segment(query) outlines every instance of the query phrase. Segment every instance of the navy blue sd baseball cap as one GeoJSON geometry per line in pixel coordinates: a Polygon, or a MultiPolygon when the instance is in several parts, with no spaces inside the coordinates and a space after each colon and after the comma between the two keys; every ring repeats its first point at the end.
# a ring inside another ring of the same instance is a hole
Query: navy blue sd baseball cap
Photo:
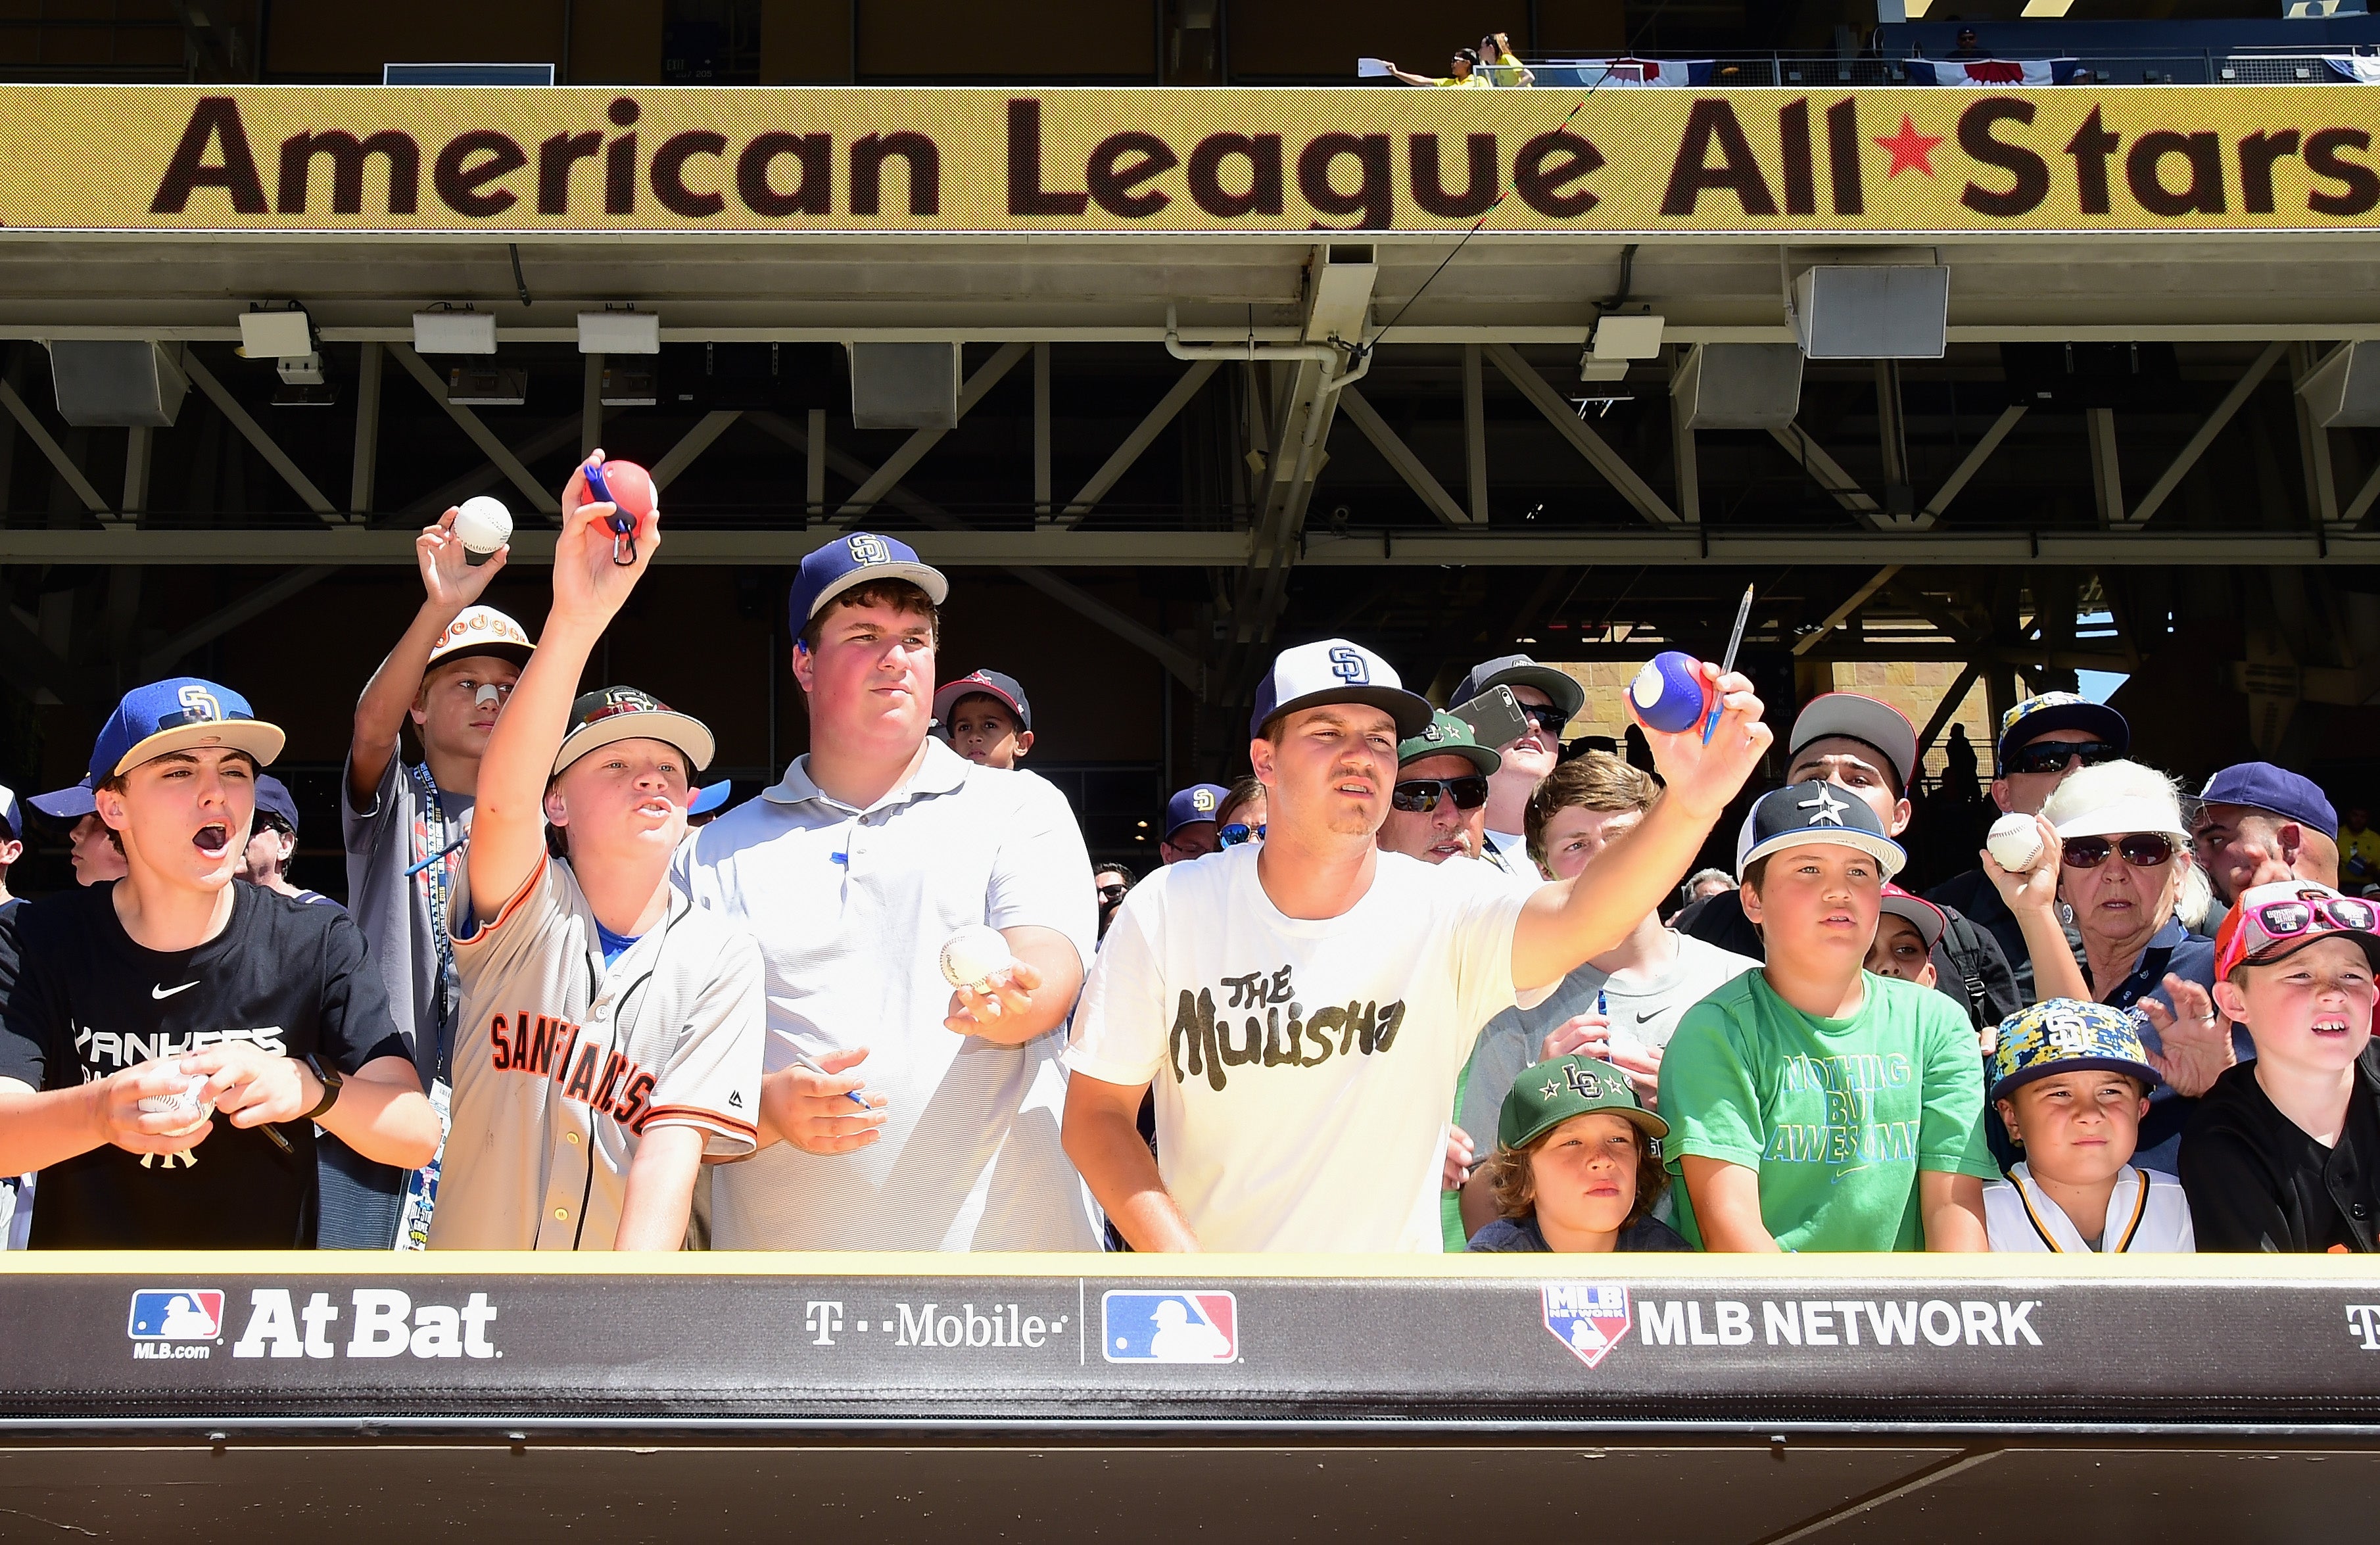
{"type": "Polygon", "coordinates": [[[278,758],[286,738],[279,727],[257,719],[246,699],[229,688],[197,677],[176,677],[138,687],[127,694],[99,733],[89,767],[93,787],[158,756],[196,748],[219,747],[247,752],[261,768],[278,758]]]}
{"type": "Polygon", "coordinates": [[[914,550],[897,539],[866,532],[852,532],[818,548],[803,559],[789,592],[788,612],[792,630],[798,635],[829,600],[854,586],[882,579],[901,580],[917,586],[937,607],[948,598],[948,581],[940,571],[923,563],[914,550]]]}
{"type": "Polygon", "coordinates": [[[1853,847],[1877,859],[1888,881],[1907,862],[1904,850],[1886,833],[1877,817],[1865,801],[1828,783],[1803,782],[1775,790],[1757,800],[1740,832],[1735,872],[1740,882],[1749,863],[1784,849],[1815,844],[1831,844],[1853,847]]]}
{"type": "Polygon", "coordinates": [[[2199,793],[2202,803],[2240,806],[2276,814],[2318,832],[2336,842],[2339,824],[2334,807],[2319,786],[2299,774],[2267,762],[2249,762],[2228,767],[2212,775],[2199,793]]]}
{"type": "Polygon", "coordinates": [[[983,695],[1002,703],[1015,716],[1020,729],[1026,731],[1033,729],[1031,706],[1020,683],[1012,675],[984,668],[945,684],[934,694],[932,712],[947,727],[955,702],[967,696],[983,695]]]}
{"type": "Polygon", "coordinates": [[[1379,708],[1392,715],[1400,740],[1415,736],[1433,723],[1435,710],[1427,700],[1402,687],[1400,675],[1381,657],[1343,639],[1329,639],[1282,651],[1259,686],[1250,722],[1251,737],[1260,737],[1269,722],[1290,712],[1337,703],[1360,703],[1379,708]]]}
{"type": "Polygon", "coordinates": [[[1214,784],[1198,784],[1176,792],[1168,800],[1162,835],[1169,840],[1184,826],[1200,821],[1214,821],[1229,790],[1214,784]]]}
{"type": "Polygon", "coordinates": [[[276,818],[286,826],[290,834],[295,837],[298,831],[298,815],[293,796],[282,781],[268,774],[259,774],[255,786],[255,809],[260,815],[270,815],[276,818]]]}
{"type": "Polygon", "coordinates": [[[30,797],[25,802],[36,810],[57,821],[73,822],[95,812],[96,805],[93,783],[87,773],[84,778],[64,788],[30,797]]]}

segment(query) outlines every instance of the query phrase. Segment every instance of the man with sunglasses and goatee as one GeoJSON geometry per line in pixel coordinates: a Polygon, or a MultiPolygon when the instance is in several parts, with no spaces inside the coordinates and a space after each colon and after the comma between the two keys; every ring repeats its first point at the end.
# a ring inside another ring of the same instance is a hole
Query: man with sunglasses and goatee
{"type": "MultiPolygon", "coordinates": [[[[2129,748],[2129,724],[2116,709],[2056,690],[2026,699],[2003,713],[1997,744],[1990,796],[1999,813],[2037,815],[2052,793],[2077,768],[2099,765],[2126,756],[2129,748]]],[[[1959,873],[1925,893],[1926,901],[1962,915],[1995,936],[2016,977],[2016,985],[2028,1004],[2047,994],[2037,991],[2022,927],[1980,866],[1959,873]]]]}
{"type": "MultiPolygon", "coordinates": [[[[1400,853],[1434,865],[1456,858],[1488,860],[1501,872],[1512,872],[1494,861],[1485,845],[1485,825],[1491,779],[1503,760],[1496,750],[1477,744],[1468,724],[1440,710],[1430,724],[1399,744],[1400,762],[1388,812],[1376,839],[1382,851],[1400,853]]],[[[1526,890],[1541,882],[1532,864],[1514,878],[1526,890]]]]}

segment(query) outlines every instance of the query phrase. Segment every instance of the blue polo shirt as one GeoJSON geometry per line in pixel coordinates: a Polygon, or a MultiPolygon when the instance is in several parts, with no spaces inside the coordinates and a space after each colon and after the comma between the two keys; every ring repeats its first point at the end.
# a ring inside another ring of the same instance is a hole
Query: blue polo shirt
{"type": "MultiPolygon", "coordinates": [[[[2170,1011],[2174,1007],[2162,981],[2169,974],[2211,990],[2214,980],[2215,942],[2189,931],[2179,919],[2170,918],[2144,947],[2131,974],[2101,1001],[2112,1006],[2130,1010],[2143,998],[2153,997],[2170,1011]]],[[[2198,1101],[2177,1095],[2169,1086],[2161,1085],[2152,1093],[2150,1113],[2143,1121],[2132,1163],[2144,1168],[2176,1174],[2182,1125],[2198,1101]]],[[[2236,1025],[2231,1028],[2235,1053],[2240,1063],[2252,1061],[2256,1052],[2246,1027],[2236,1025]]],[[[2134,1016],[2143,1044],[2162,1053],[2161,1039],[2155,1028],[2143,1017],[2134,1016]]]]}

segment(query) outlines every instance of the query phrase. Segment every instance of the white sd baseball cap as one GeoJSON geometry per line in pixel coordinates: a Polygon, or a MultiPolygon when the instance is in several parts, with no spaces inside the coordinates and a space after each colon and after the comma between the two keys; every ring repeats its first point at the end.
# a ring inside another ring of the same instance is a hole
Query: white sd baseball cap
{"type": "Polygon", "coordinates": [[[1433,723],[1434,709],[1426,698],[1403,688],[1398,673],[1381,657],[1343,639],[1329,639],[1282,651],[1259,686],[1250,722],[1250,736],[1258,737],[1272,720],[1289,712],[1335,703],[1362,703],[1380,708],[1393,716],[1400,740],[1415,736],[1433,723]]]}

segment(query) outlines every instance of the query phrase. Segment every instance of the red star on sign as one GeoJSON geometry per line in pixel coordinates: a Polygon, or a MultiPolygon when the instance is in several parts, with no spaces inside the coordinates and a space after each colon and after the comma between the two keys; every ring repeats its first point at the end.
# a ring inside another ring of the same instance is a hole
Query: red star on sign
{"type": "Polygon", "coordinates": [[[1889,152],[1892,159],[1888,173],[1888,180],[1904,169],[1913,168],[1930,177],[1935,175],[1929,160],[1931,152],[1943,142],[1944,137],[1922,135],[1915,130],[1909,116],[1904,113],[1899,132],[1892,137],[1876,136],[1874,141],[1889,152]]]}

